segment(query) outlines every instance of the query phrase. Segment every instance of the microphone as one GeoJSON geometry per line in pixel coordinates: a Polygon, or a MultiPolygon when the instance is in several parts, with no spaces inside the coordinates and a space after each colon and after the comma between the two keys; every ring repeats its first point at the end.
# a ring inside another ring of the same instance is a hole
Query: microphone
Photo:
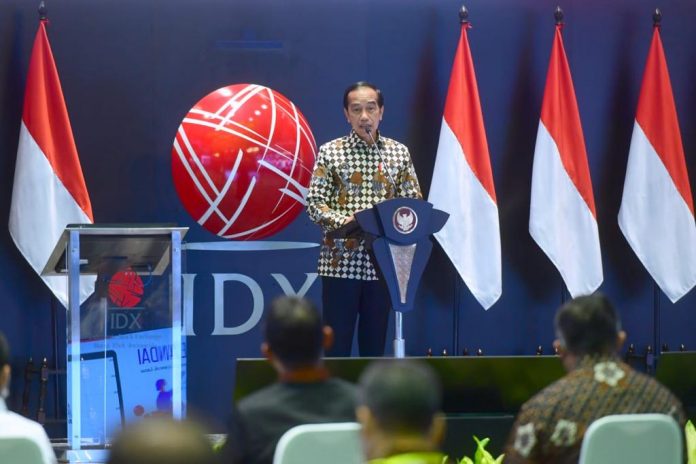
{"type": "Polygon", "coordinates": [[[397,185],[388,168],[385,161],[384,157],[375,140],[371,133],[372,129],[372,125],[365,125],[361,127],[365,130],[365,131],[370,139],[380,159],[380,162],[384,169],[394,189],[394,195],[396,195],[397,189],[397,185]]]}

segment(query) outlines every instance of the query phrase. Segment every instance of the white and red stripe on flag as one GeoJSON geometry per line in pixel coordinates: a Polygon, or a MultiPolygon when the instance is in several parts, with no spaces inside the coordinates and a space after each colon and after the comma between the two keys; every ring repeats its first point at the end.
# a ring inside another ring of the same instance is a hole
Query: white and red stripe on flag
{"type": "Polygon", "coordinates": [[[630,149],[621,207],[619,213],[619,226],[633,250],[659,286],[672,302],[676,302],[696,285],[696,223],[694,217],[694,209],[676,110],[666,61],[658,27],[654,30],[640,92],[630,149]]]}
{"type": "Polygon", "coordinates": [[[467,37],[468,24],[464,23],[462,27],[451,75],[430,191],[429,200],[435,207],[451,214],[446,224],[435,236],[477,301],[487,310],[500,298],[502,291],[500,234],[497,203],[475,72],[467,37]]]}
{"type": "Polygon", "coordinates": [[[603,275],[596,213],[583,133],[571,74],[563,44],[561,32],[562,25],[558,24],[555,31],[534,155],[529,229],[532,236],[560,272],[570,294],[574,297],[594,292],[603,281],[603,275]]]}
{"type": "MultiPolygon", "coordinates": [[[[90,200],[85,184],[57,71],[46,32],[44,20],[39,25],[30,59],[15,171],[9,225],[10,233],[18,249],[37,273],[41,273],[65,226],[70,223],[93,223],[93,218],[90,200]]],[[[42,276],[45,282],[60,301],[67,306],[67,278],[42,276]]],[[[81,302],[93,291],[93,282],[81,282],[81,302]]]]}

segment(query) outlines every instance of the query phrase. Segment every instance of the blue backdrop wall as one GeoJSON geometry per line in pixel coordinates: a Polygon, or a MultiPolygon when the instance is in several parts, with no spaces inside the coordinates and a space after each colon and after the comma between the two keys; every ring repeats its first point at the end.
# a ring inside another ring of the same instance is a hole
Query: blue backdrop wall
{"type": "MultiPolygon", "coordinates": [[[[199,1],[73,0],[49,3],[49,34],[97,222],[173,222],[190,227],[188,242],[218,241],[187,214],[176,195],[171,174],[171,147],[178,125],[190,107],[206,94],[227,84],[251,82],[269,86],[290,98],[304,113],[319,144],[348,132],[341,106],[342,91],[350,82],[366,79],[381,85],[387,101],[382,133],[408,144],[425,194],[429,188],[451,64],[459,33],[458,0],[294,0],[205,0],[199,1]]],[[[555,0],[473,0],[468,2],[473,28],[468,32],[478,79],[499,204],[503,252],[503,297],[487,312],[476,303],[437,245],[425,275],[415,311],[405,318],[408,355],[482,349],[485,354],[533,354],[538,344],[551,351],[553,312],[567,296],[560,277],[527,232],[533,151],[553,31],[555,0]]],[[[696,180],[696,30],[692,27],[696,10],[691,0],[663,0],[659,5],[645,0],[566,0],[564,37],[583,124],[597,207],[605,279],[601,288],[618,306],[631,342],[641,351],[655,342],[696,347],[696,291],[674,304],[660,293],[623,238],[617,219],[638,91],[652,31],[652,10],[658,5],[664,13],[662,36],[671,73],[692,187],[696,180]]],[[[190,250],[185,257],[193,322],[188,361],[190,407],[220,424],[229,410],[235,358],[259,356],[260,325],[238,335],[214,335],[216,305],[226,327],[238,326],[273,297],[311,283],[306,294],[318,301],[321,283],[314,278],[317,247],[300,250],[210,253],[190,250]],[[223,300],[214,298],[215,273],[245,275],[224,285],[223,300]],[[256,282],[262,291],[254,293],[243,280],[256,282]]],[[[26,358],[63,354],[65,313],[57,306],[57,340],[52,334],[53,298],[15,248],[5,226],[0,232],[0,326],[12,344],[16,379],[26,358]]],[[[26,71],[37,22],[35,1],[4,0],[0,6],[0,217],[8,218],[26,71]]],[[[268,240],[319,242],[319,232],[303,212],[288,228],[268,240]]],[[[18,403],[20,382],[14,381],[13,405],[18,403]]]]}

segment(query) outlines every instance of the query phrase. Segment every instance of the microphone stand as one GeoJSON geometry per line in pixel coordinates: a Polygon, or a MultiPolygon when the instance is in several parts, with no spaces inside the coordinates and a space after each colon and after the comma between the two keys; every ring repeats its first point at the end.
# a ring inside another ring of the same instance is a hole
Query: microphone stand
{"type": "MultiPolygon", "coordinates": [[[[394,356],[396,358],[405,358],[405,340],[403,337],[403,315],[401,311],[395,311],[395,337],[393,342],[394,356]]],[[[371,126],[363,126],[363,128],[369,137],[380,159],[380,162],[384,168],[391,183],[394,189],[394,196],[396,196],[397,189],[397,185],[386,164],[385,159],[374,138],[371,132],[371,126]]]]}

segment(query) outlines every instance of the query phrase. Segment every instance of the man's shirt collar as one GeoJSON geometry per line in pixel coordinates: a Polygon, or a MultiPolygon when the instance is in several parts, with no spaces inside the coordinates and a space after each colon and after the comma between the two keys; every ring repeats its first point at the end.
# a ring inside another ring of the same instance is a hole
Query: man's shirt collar
{"type": "MultiPolygon", "coordinates": [[[[366,142],[357,134],[355,130],[351,129],[351,131],[348,137],[348,141],[352,146],[359,147],[361,146],[365,148],[369,148],[371,146],[366,142]]],[[[381,147],[382,142],[379,131],[378,129],[376,140],[377,145],[381,147]]]]}

